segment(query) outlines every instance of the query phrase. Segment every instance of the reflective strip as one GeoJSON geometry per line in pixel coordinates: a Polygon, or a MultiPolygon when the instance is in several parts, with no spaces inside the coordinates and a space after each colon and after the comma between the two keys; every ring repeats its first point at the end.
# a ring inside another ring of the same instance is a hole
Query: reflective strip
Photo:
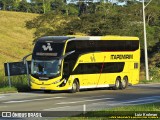
{"type": "MultiPolygon", "coordinates": [[[[97,85],[87,86],[80,86],[80,89],[91,88],[97,88],[110,87],[109,84],[105,84],[103,85],[99,85],[95,86],[97,85]]],[[[69,87],[68,90],[71,90],[72,88],[73,87],[69,87]]]]}
{"type": "Polygon", "coordinates": [[[80,89],[89,88],[98,88],[105,87],[109,87],[109,84],[105,84],[103,85],[99,85],[95,86],[97,85],[87,86],[81,86],[80,89]]]}
{"type": "Polygon", "coordinates": [[[100,40],[100,37],[98,36],[92,36],[94,37],[89,37],[89,40],[100,40]]]}

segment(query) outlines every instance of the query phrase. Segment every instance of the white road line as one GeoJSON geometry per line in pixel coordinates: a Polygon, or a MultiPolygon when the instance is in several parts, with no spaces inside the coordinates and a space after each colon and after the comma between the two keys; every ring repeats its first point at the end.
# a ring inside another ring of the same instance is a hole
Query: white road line
{"type": "Polygon", "coordinates": [[[147,97],[139,98],[140,99],[148,99],[149,98],[150,99],[157,98],[155,99],[159,98],[160,100],[160,96],[151,96],[147,97]]]}
{"type": "Polygon", "coordinates": [[[136,103],[135,105],[147,104],[152,103],[160,102],[160,100],[155,100],[153,101],[149,101],[141,103],[136,103]]]}
{"type": "Polygon", "coordinates": [[[4,98],[6,96],[0,96],[0,98],[4,98]]]}
{"type": "Polygon", "coordinates": [[[93,101],[97,101],[109,99],[115,99],[113,98],[103,98],[101,99],[97,99],[87,100],[77,101],[69,102],[65,102],[55,103],[58,104],[71,104],[84,102],[93,101]]]}
{"type": "Polygon", "coordinates": [[[5,103],[21,103],[25,102],[38,101],[46,100],[53,99],[65,98],[67,97],[52,97],[48,98],[43,98],[37,99],[23,100],[12,101],[2,102],[5,103]]]}
{"type": "Polygon", "coordinates": [[[100,95],[98,96],[85,97],[81,97],[81,98],[86,99],[87,98],[88,99],[93,98],[106,97],[108,96],[105,95],[100,95]]]}
{"type": "Polygon", "coordinates": [[[57,107],[53,108],[43,109],[43,111],[50,111],[56,109],[56,110],[60,109],[64,108],[62,109],[66,108],[70,107],[70,108],[74,106],[64,106],[62,107],[57,107]]]}
{"type": "MultiPolygon", "coordinates": [[[[148,103],[159,102],[160,101],[159,97],[160,99],[160,96],[150,96],[152,97],[147,97],[141,98],[134,100],[120,101],[118,102],[120,103],[116,103],[119,101],[111,101],[115,103],[109,103],[109,106],[114,106],[126,104],[132,103],[133,104],[143,104],[148,103]]],[[[101,102],[101,103],[93,103],[91,104],[96,105],[97,104],[97,105],[101,104],[105,104],[105,102],[101,102]]],[[[106,105],[108,105],[107,103],[106,105]]]]}
{"type": "Polygon", "coordinates": [[[141,100],[134,100],[122,102],[120,103],[132,103],[139,102],[143,102],[152,101],[156,99],[143,99],[141,100]]]}

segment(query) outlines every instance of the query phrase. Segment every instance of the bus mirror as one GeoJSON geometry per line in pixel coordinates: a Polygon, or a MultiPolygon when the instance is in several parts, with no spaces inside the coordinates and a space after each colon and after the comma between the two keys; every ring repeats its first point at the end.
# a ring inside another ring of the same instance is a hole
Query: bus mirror
{"type": "Polygon", "coordinates": [[[68,56],[69,55],[74,53],[76,51],[74,50],[69,52],[68,52],[64,55],[60,57],[60,61],[61,60],[68,56]]]}
{"type": "Polygon", "coordinates": [[[64,63],[63,71],[64,75],[69,75],[69,63],[64,62],[66,63],[64,63]]]}

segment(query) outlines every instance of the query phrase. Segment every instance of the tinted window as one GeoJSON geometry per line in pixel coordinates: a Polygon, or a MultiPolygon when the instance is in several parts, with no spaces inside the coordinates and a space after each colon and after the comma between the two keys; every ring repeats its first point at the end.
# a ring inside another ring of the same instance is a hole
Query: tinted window
{"type": "Polygon", "coordinates": [[[80,63],[73,72],[73,74],[89,74],[104,73],[115,73],[122,72],[124,67],[124,64],[126,63],[122,62],[111,62],[107,63],[80,63]]]}
{"type": "Polygon", "coordinates": [[[43,59],[47,60],[48,59],[52,59],[56,57],[60,57],[62,55],[64,48],[64,43],[55,43],[41,42],[37,42],[34,48],[33,55],[33,59],[43,59]]]}
{"type": "Polygon", "coordinates": [[[67,45],[66,52],[73,51],[71,50],[76,50],[78,52],[85,53],[85,52],[102,51],[134,51],[138,49],[139,47],[139,41],[137,40],[77,40],[73,41],[69,41],[67,45]]]}
{"type": "Polygon", "coordinates": [[[109,40],[105,41],[96,41],[96,50],[111,51],[134,51],[138,49],[139,47],[139,41],[137,40],[125,40],[127,41],[123,40],[109,40]]]}

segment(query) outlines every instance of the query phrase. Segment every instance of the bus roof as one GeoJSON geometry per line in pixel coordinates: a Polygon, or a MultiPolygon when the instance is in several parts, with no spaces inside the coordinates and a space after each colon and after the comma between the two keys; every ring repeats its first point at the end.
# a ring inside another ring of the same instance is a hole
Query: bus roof
{"type": "Polygon", "coordinates": [[[45,36],[40,38],[39,39],[38,37],[37,42],[64,42],[69,39],[73,38],[75,37],[63,36],[45,36]]]}
{"type": "Polygon", "coordinates": [[[137,37],[123,36],[113,36],[110,35],[106,36],[48,36],[42,37],[37,39],[37,42],[64,42],[68,40],[70,41],[75,40],[139,40],[139,38],[137,37]]]}
{"type": "Polygon", "coordinates": [[[113,36],[110,35],[106,36],[74,36],[76,37],[72,39],[79,40],[139,40],[139,38],[138,37],[124,36],[113,36]]]}

